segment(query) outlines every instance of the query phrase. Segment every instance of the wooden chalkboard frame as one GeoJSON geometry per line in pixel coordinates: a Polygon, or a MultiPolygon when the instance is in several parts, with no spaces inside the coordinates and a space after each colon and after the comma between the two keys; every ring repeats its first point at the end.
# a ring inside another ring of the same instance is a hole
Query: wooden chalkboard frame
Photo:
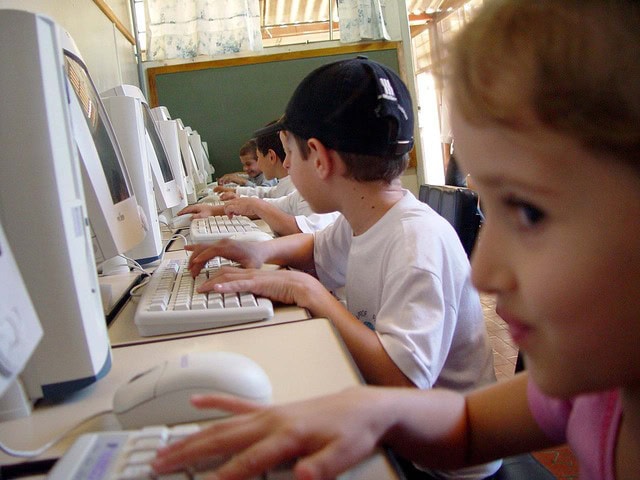
{"type": "MultiPolygon", "coordinates": [[[[275,112],[272,104],[268,113],[262,111],[258,100],[241,111],[235,111],[237,104],[228,102],[240,101],[248,87],[240,80],[230,87],[228,79],[224,84],[225,94],[234,98],[225,100],[228,111],[219,112],[204,118],[211,105],[206,105],[217,95],[216,80],[227,79],[226,75],[237,75],[241,71],[247,71],[256,78],[260,78],[262,72],[266,72],[264,83],[281,80],[274,73],[275,69],[296,61],[303,63],[332,61],[332,57],[363,54],[375,59],[377,54],[394,60],[392,66],[403,78],[401,42],[368,42],[340,46],[265,55],[228,58],[217,60],[151,67],[146,70],[149,102],[151,106],[166,105],[173,117],[181,117],[184,123],[196,129],[209,146],[210,160],[216,170],[215,177],[239,169],[238,150],[243,142],[248,139],[252,131],[282,113],[287,100],[282,100],[275,112]]],[[[288,82],[286,87],[292,91],[299,80],[292,81],[285,77],[282,82],[288,82]]],[[[271,99],[264,95],[264,100],[267,104],[271,99]]],[[[415,167],[415,157],[410,163],[415,167]]]]}

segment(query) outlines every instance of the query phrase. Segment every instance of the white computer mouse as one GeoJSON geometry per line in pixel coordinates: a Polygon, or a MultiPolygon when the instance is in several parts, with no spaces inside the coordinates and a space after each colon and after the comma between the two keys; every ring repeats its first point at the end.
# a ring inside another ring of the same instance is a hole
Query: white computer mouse
{"type": "Polygon", "coordinates": [[[217,204],[221,202],[221,200],[217,193],[212,193],[205,196],[198,201],[198,203],[206,203],[217,204]]]}
{"type": "Polygon", "coordinates": [[[269,233],[258,230],[254,230],[256,231],[251,231],[239,233],[229,237],[233,240],[244,241],[259,241],[257,242],[271,240],[274,238],[269,233]]]}
{"type": "Polygon", "coordinates": [[[175,229],[185,228],[189,228],[191,224],[192,219],[192,215],[190,214],[177,215],[172,218],[170,222],[171,227],[175,229]]]}
{"type": "Polygon", "coordinates": [[[270,403],[272,394],[271,382],[265,372],[256,362],[245,356],[237,353],[217,351],[218,352],[192,352],[167,360],[160,364],[135,376],[116,391],[113,401],[113,410],[119,422],[124,429],[133,429],[153,425],[169,425],[199,421],[227,416],[228,412],[212,409],[198,410],[190,404],[190,397],[194,394],[227,394],[260,403],[270,403]]]}

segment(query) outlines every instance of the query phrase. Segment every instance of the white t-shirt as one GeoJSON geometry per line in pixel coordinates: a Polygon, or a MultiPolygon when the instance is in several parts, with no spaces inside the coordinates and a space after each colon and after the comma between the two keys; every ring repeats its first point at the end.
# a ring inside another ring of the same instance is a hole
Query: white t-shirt
{"type": "Polygon", "coordinates": [[[339,212],[334,212],[322,214],[318,214],[313,211],[306,200],[302,197],[298,191],[294,191],[285,196],[277,198],[265,198],[264,200],[290,215],[295,216],[295,221],[302,233],[312,233],[322,229],[333,223],[340,215],[339,212]]]}
{"type": "Polygon", "coordinates": [[[237,195],[244,196],[248,196],[262,198],[278,198],[287,195],[295,190],[295,187],[292,181],[289,175],[278,180],[276,186],[238,186],[235,192],[237,195]]]}
{"type": "Polygon", "coordinates": [[[330,226],[315,234],[314,255],[318,278],[330,291],[345,286],[347,308],[357,318],[376,332],[387,353],[408,378],[419,388],[444,387],[463,392],[494,381],[493,354],[488,340],[478,293],[470,282],[470,265],[456,232],[447,221],[406,190],[404,197],[364,234],[354,237],[350,226],[344,217],[340,217],[330,226]]]}

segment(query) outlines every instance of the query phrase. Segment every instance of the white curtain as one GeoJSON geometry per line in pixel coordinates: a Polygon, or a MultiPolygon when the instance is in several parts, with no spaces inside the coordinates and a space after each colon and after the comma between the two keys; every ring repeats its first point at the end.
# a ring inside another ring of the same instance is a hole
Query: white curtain
{"type": "Polygon", "coordinates": [[[176,58],[190,58],[200,55],[209,56],[247,51],[262,51],[262,40],[260,28],[260,19],[259,0],[146,0],[145,7],[147,30],[147,60],[160,60],[176,58]]]}
{"type": "Polygon", "coordinates": [[[340,29],[340,39],[341,43],[348,43],[357,42],[363,40],[391,40],[387,31],[384,18],[385,0],[338,0],[338,9],[340,29]]]}

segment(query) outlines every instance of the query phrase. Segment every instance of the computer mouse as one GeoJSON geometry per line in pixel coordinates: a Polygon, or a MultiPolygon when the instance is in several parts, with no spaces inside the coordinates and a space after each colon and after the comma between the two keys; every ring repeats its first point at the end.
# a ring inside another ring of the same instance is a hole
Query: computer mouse
{"type": "Polygon", "coordinates": [[[270,403],[272,394],[271,382],[265,372],[256,362],[245,356],[237,353],[217,351],[218,352],[191,352],[165,361],[135,376],[116,391],[113,400],[113,411],[118,421],[124,429],[134,429],[152,425],[170,425],[182,423],[189,423],[228,416],[229,412],[213,409],[198,410],[190,404],[190,397],[195,394],[223,394],[235,396],[258,403],[270,403]]]}
{"type": "Polygon", "coordinates": [[[251,231],[239,233],[231,236],[230,238],[233,240],[244,241],[258,241],[256,242],[271,240],[273,239],[273,236],[264,231],[256,230],[255,231],[251,231]]]}
{"type": "Polygon", "coordinates": [[[192,214],[185,214],[183,215],[177,215],[172,218],[170,222],[172,228],[178,229],[183,228],[189,228],[191,224],[192,218],[192,214]]]}
{"type": "Polygon", "coordinates": [[[200,199],[198,203],[203,203],[220,204],[222,201],[219,196],[218,194],[210,194],[200,199]]]}

